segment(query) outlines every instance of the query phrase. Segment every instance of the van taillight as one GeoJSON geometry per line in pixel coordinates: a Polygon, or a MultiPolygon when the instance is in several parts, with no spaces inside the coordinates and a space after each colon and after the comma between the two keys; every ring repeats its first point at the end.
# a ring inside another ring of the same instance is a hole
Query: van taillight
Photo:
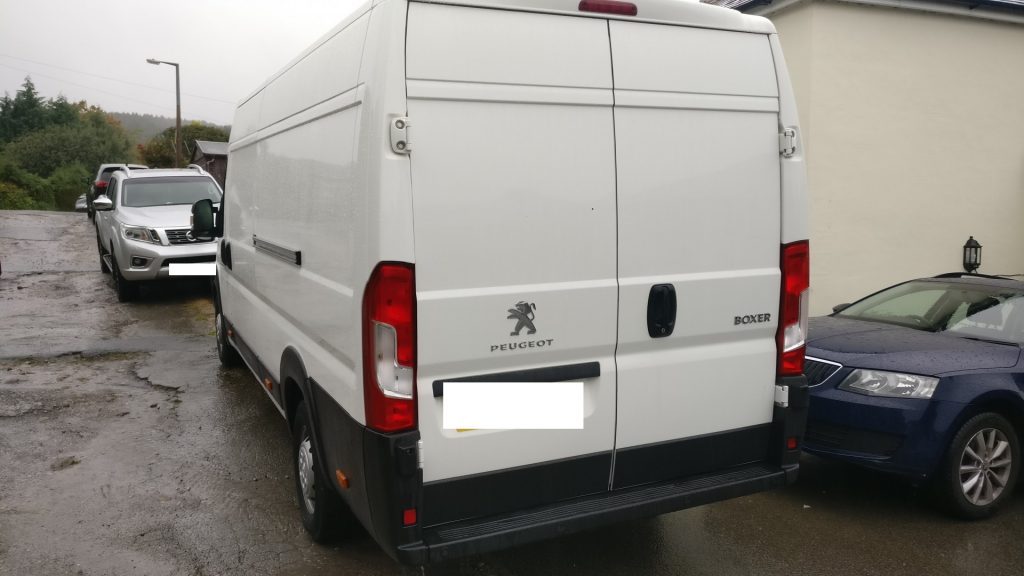
{"type": "Polygon", "coordinates": [[[578,6],[578,11],[613,14],[623,16],[637,16],[637,7],[635,4],[618,0],[581,0],[578,6]]]}
{"type": "Polygon", "coordinates": [[[386,262],[378,264],[368,281],[363,300],[363,371],[366,423],[369,428],[382,432],[395,432],[416,427],[415,384],[416,354],[416,319],[414,268],[411,264],[386,262]]]}
{"type": "Polygon", "coordinates": [[[809,274],[809,241],[799,241],[782,246],[781,259],[781,285],[780,322],[777,338],[779,351],[778,372],[780,376],[796,376],[803,373],[808,322],[809,274]]]}

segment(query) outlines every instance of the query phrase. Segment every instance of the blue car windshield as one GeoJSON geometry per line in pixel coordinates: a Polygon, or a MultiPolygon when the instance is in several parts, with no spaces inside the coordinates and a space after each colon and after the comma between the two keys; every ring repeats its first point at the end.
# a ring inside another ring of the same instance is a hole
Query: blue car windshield
{"type": "Polygon", "coordinates": [[[1024,290],[999,286],[935,281],[912,281],[888,289],[863,299],[838,312],[835,316],[897,325],[930,332],[941,332],[960,337],[1013,344],[1024,344],[1024,290]]]}
{"type": "Polygon", "coordinates": [[[122,197],[122,205],[128,207],[143,207],[173,205],[192,204],[199,200],[209,199],[218,204],[221,198],[221,193],[215,182],[210,178],[198,176],[173,176],[175,177],[143,178],[129,180],[124,183],[122,197]]]}

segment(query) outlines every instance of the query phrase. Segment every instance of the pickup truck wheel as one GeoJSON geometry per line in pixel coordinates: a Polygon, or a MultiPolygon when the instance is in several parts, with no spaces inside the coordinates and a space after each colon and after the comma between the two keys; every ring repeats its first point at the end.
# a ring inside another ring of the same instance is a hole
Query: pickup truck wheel
{"type": "Polygon", "coordinates": [[[338,524],[338,512],[343,505],[328,481],[312,443],[312,432],[305,402],[300,402],[296,409],[293,427],[293,465],[297,496],[303,525],[313,540],[318,543],[325,543],[332,540],[338,524]]]}
{"type": "Polygon", "coordinates": [[[102,273],[109,273],[110,269],[107,265],[104,259],[104,251],[100,240],[97,234],[97,248],[99,256],[100,265],[100,269],[102,273]]]}
{"type": "Polygon", "coordinates": [[[1009,498],[1015,486],[1020,468],[1020,449],[1017,434],[1012,424],[1004,417],[995,413],[984,413],[973,417],[964,424],[953,439],[939,478],[939,488],[952,512],[963,519],[977,519],[989,517],[1009,498]]]}
{"type": "Polygon", "coordinates": [[[114,286],[119,302],[128,302],[136,298],[138,294],[138,286],[126,280],[122,275],[115,255],[111,251],[112,274],[114,286]]]}
{"type": "Polygon", "coordinates": [[[221,313],[217,313],[215,318],[216,334],[216,341],[218,357],[223,367],[228,368],[236,367],[242,365],[242,360],[238,352],[228,339],[228,335],[223,316],[221,313]]]}

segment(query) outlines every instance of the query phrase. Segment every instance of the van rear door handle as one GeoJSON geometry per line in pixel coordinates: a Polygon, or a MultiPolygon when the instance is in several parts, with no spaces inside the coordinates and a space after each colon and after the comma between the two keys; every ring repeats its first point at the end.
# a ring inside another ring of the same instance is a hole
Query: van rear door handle
{"type": "Polygon", "coordinates": [[[443,397],[444,382],[562,382],[591,379],[601,377],[600,362],[595,361],[568,365],[550,366],[539,368],[487,374],[441,380],[435,380],[432,384],[433,397],[443,397]]]}
{"type": "Polygon", "coordinates": [[[648,331],[651,338],[660,338],[670,336],[674,329],[677,307],[675,290],[673,284],[659,284],[651,287],[649,297],[647,312],[648,331]]]}

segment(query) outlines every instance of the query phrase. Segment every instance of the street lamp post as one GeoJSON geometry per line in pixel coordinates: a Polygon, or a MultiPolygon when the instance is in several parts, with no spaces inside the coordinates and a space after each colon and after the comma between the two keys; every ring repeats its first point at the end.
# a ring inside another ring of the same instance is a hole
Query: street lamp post
{"type": "Polygon", "coordinates": [[[180,84],[179,64],[174,62],[164,61],[148,58],[147,62],[154,65],[167,64],[175,67],[176,98],[176,117],[175,140],[175,168],[181,168],[182,137],[181,128],[180,84]]]}

